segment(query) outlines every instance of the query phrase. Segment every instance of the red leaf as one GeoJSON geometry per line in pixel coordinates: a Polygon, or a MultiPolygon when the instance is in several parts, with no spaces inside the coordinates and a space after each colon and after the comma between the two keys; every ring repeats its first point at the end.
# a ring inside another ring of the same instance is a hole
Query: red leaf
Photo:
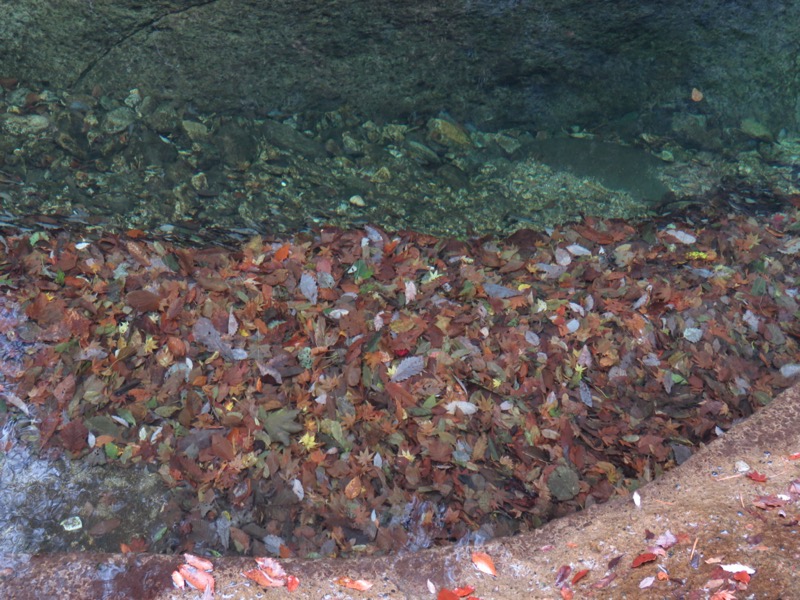
{"type": "Polygon", "coordinates": [[[571,572],[571,567],[568,565],[563,565],[557,572],[555,584],[556,588],[561,588],[564,584],[568,578],[571,572]]]}
{"type": "Polygon", "coordinates": [[[658,555],[650,552],[645,553],[641,554],[634,559],[632,564],[632,568],[636,568],[642,565],[656,560],[658,555]]]}
{"type": "Polygon", "coordinates": [[[287,589],[291,592],[295,591],[299,587],[300,583],[299,579],[293,575],[288,575],[286,579],[286,585],[287,589]]]}
{"type": "Polygon", "coordinates": [[[459,600],[460,597],[452,590],[444,588],[438,591],[437,600],[459,600]]]}
{"type": "Polygon", "coordinates": [[[767,480],[767,476],[756,471],[752,471],[748,473],[747,472],[747,477],[752,480],[756,482],[766,482],[767,480]]]}
{"type": "Polygon", "coordinates": [[[588,569],[584,569],[579,571],[578,571],[572,579],[571,583],[574,585],[582,579],[588,574],[590,570],[588,569]]]}
{"type": "Polygon", "coordinates": [[[740,582],[745,584],[749,583],[749,582],[751,578],[749,574],[745,571],[741,571],[739,572],[738,572],[733,575],[733,579],[740,582]]]}

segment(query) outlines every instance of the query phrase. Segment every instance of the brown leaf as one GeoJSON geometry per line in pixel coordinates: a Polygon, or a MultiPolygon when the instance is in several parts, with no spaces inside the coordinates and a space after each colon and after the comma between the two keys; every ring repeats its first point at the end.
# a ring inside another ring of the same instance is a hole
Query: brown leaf
{"type": "Polygon", "coordinates": [[[161,298],[160,296],[152,292],[145,290],[135,290],[130,292],[126,296],[126,301],[129,306],[140,312],[154,312],[158,311],[161,298]]]}
{"type": "Polygon", "coordinates": [[[361,479],[357,476],[351,479],[348,483],[345,488],[345,495],[348,499],[353,500],[361,493],[362,485],[361,479]]]}
{"type": "Polygon", "coordinates": [[[71,452],[76,453],[81,451],[87,447],[87,442],[88,430],[81,420],[73,420],[65,425],[60,431],[61,442],[65,449],[71,452]]]}

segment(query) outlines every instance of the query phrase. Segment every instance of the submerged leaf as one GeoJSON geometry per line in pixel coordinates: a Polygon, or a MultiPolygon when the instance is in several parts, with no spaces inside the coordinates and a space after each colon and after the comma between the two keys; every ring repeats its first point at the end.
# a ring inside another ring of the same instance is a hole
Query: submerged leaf
{"type": "Polygon", "coordinates": [[[303,430],[303,426],[295,421],[295,419],[299,413],[299,410],[293,409],[282,408],[277,410],[269,412],[262,420],[262,425],[272,440],[276,440],[287,446],[290,444],[289,433],[297,433],[303,430]]]}

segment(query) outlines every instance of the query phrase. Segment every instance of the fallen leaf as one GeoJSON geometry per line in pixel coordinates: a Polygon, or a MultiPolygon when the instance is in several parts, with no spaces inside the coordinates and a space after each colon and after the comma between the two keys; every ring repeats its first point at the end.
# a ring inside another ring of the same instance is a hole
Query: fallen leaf
{"type": "Polygon", "coordinates": [[[571,581],[572,585],[574,585],[585,577],[591,571],[588,569],[582,569],[575,574],[571,581]]]}
{"type": "Polygon", "coordinates": [[[756,482],[767,482],[767,476],[756,471],[750,471],[746,476],[750,479],[756,482]]]}
{"type": "Polygon", "coordinates": [[[367,580],[355,580],[349,577],[339,577],[333,582],[339,585],[347,588],[354,589],[360,591],[366,591],[370,589],[374,584],[367,580]]]}
{"type": "Polygon", "coordinates": [[[478,570],[489,575],[497,577],[497,573],[492,559],[489,555],[483,552],[476,551],[472,553],[472,561],[478,570]]]}
{"type": "Polygon", "coordinates": [[[657,555],[651,552],[647,552],[641,554],[634,559],[632,563],[632,568],[636,568],[644,564],[654,561],[658,558],[657,555]]]}

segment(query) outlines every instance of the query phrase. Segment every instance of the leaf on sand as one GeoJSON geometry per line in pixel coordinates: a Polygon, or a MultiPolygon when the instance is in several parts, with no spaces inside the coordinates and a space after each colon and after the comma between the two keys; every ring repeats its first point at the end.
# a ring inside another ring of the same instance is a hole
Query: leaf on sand
{"type": "Polygon", "coordinates": [[[472,562],[478,570],[489,575],[497,577],[497,573],[492,559],[487,553],[477,551],[472,553],[472,562]]]}
{"type": "Polygon", "coordinates": [[[286,446],[290,444],[289,433],[296,433],[303,430],[303,426],[295,421],[295,419],[299,413],[299,410],[282,408],[277,410],[269,412],[263,420],[263,426],[271,439],[276,440],[286,446]]]}
{"type": "Polygon", "coordinates": [[[425,358],[420,356],[411,356],[401,361],[391,379],[392,382],[400,382],[410,378],[421,373],[424,368],[425,358]]]}
{"type": "Polygon", "coordinates": [[[634,559],[632,563],[632,568],[636,568],[642,565],[657,560],[657,555],[651,552],[647,552],[641,554],[634,559]]]}
{"type": "Polygon", "coordinates": [[[369,590],[373,586],[372,582],[365,580],[355,580],[349,577],[338,577],[334,582],[341,586],[360,591],[364,591],[369,590]]]}
{"type": "Polygon", "coordinates": [[[255,568],[241,573],[241,574],[264,587],[283,587],[286,582],[284,579],[275,579],[259,568],[255,568]]]}

